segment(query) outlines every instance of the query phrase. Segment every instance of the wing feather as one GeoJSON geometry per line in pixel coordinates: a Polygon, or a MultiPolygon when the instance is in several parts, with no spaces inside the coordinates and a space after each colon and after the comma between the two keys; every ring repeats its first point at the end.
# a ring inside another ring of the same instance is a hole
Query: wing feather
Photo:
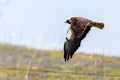
{"type": "MultiPolygon", "coordinates": [[[[71,35],[75,37],[68,39],[70,40],[67,39],[64,44],[64,57],[65,61],[69,60],[70,57],[71,59],[73,55],[80,46],[81,41],[85,38],[87,34],[90,30],[91,27],[89,25],[85,30],[83,34],[80,38],[77,38],[76,34],[75,33],[71,33],[73,34],[71,35]]],[[[71,30],[69,27],[68,31],[71,30]]]]}

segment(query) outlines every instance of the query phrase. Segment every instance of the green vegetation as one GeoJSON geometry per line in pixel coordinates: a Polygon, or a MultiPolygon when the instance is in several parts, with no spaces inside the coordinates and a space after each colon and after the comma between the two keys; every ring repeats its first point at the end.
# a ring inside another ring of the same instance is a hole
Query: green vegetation
{"type": "Polygon", "coordinates": [[[120,80],[120,76],[119,78],[120,72],[120,58],[118,57],[112,57],[100,55],[90,55],[80,52],[82,53],[76,53],[71,61],[64,62],[63,56],[63,52],[61,51],[56,51],[54,50],[50,51],[38,50],[33,48],[29,48],[22,46],[14,46],[7,44],[0,44],[0,80],[120,80]],[[91,75],[92,74],[94,75],[91,75]],[[113,75],[115,76],[112,76],[113,75]]]}

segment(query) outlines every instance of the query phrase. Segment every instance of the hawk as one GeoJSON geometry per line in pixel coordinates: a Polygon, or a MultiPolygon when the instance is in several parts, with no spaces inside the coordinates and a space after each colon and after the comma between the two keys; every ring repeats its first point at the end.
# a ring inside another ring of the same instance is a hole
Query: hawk
{"type": "Polygon", "coordinates": [[[64,59],[65,61],[69,60],[70,57],[71,59],[74,53],[80,46],[81,41],[85,38],[88,32],[90,31],[91,27],[95,27],[101,29],[105,28],[104,27],[104,24],[100,22],[95,22],[91,20],[81,17],[73,17],[69,19],[64,22],[70,24],[70,26],[67,31],[66,42],[65,40],[64,47],[64,59]]]}

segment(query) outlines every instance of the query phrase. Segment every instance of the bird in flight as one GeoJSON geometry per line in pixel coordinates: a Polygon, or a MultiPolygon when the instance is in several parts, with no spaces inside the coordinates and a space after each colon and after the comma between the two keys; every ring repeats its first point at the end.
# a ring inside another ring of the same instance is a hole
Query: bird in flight
{"type": "Polygon", "coordinates": [[[70,24],[70,26],[67,31],[66,42],[65,40],[64,47],[64,60],[67,61],[68,61],[70,57],[71,59],[74,53],[80,46],[81,42],[86,36],[89,31],[90,31],[91,27],[95,27],[101,29],[105,28],[104,27],[104,24],[100,22],[95,22],[91,20],[81,17],[73,17],[69,19],[64,22],[70,24]]]}

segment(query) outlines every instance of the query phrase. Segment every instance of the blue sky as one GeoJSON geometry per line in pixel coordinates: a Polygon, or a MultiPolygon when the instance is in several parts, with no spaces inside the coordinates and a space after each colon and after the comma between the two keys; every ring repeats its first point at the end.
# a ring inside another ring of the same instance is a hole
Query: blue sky
{"type": "Polygon", "coordinates": [[[65,20],[70,18],[74,16],[79,16],[87,18],[93,20],[93,21],[104,22],[105,26],[106,27],[102,30],[101,30],[94,28],[90,31],[86,38],[82,41],[81,46],[78,51],[88,52],[92,53],[97,51],[97,52],[102,54],[109,55],[120,56],[120,51],[119,47],[120,43],[120,29],[119,25],[120,17],[120,9],[119,11],[120,5],[119,6],[120,0],[58,0],[8,0],[0,0],[0,42],[22,45],[32,46],[41,49],[63,49],[63,45],[65,40],[66,32],[69,26],[69,25],[64,23],[65,20]]]}

